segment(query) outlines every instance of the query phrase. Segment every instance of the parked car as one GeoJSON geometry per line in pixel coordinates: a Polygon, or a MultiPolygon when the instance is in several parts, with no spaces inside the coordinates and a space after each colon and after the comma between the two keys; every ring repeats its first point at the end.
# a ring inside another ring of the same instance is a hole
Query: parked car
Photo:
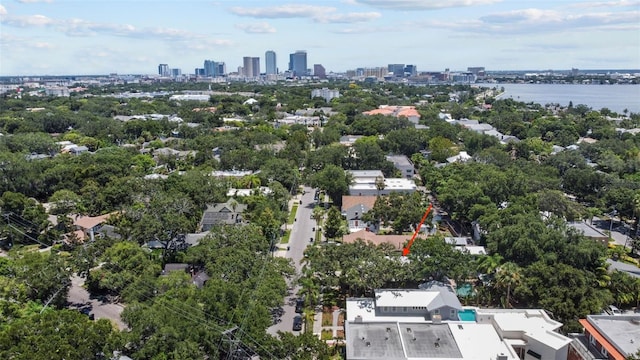
{"type": "Polygon", "coordinates": [[[89,308],[83,308],[79,310],[81,313],[89,317],[90,320],[95,320],[95,318],[94,314],[91,313],[91,309],[89,308]]]}
{"type": "Polygon", "coordinates": [[[302,318],[300,315],[296,315],[293,320],[293,325],[292,329],[295,331],[301,331],[302,329],[302,322],[303,324],[302,318]]]}
{"type": "Polygon", "coordinates": [[[302,313],[304,308],[304,300],[303,298],[299,298],[296,300],[295,311],[297,313],[302,313]]]}
{"type": "Polygon", "coordinates": [[[609,313],[612,315],[622,315],[622,313],[620,309],[615,306],[611,305],[609,305],[607,311],[609,313]]]}

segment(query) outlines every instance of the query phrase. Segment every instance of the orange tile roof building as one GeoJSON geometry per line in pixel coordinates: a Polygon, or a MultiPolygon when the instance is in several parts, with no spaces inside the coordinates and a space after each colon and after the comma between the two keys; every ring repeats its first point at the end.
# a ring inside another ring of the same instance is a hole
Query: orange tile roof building
{"type": "Polygon", "coordinates": [[[368,111],[361,113],[364,115],[378,115],[393,116],[397,118],[401,117],[405,117],[411,122],[415,124],[419,122],[421,116],[414,106],[400,106],[384,105],[380,105],[378,109],[368,111]]]}
{"type": "Polygon", "coordinates": [[[372,232],[365,230],[360,230],[343,236],[343,243],[355,243],[359,239],[360,239],[366,242],[370,242],[377,246],[381,244],[386,243],[393,245],[397,250],[401,250],[406,242],[407,242],[411,239],[412,235],[378,235],[372,232]]]}

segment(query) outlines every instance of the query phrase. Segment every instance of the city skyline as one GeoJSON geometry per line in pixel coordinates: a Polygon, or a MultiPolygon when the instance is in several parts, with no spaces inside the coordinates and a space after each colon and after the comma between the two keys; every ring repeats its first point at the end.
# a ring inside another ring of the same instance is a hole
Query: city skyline
{"type": "Polygon", "coordinates": [[[264,58],[265,51],[271,50],[278,54],[276,66],[281,71],[288,68],[287,55],[304,48],[308,54],[308,67],[321,63],[328,72],[339,72],[360,67],[376,67],[394,63],[415,64],[420,71],[450,69],[463,70],[470,66],[485,66],[487,70],[564,69],[636,69],[640,68],[640,1],[625,0],[609,1],[583,1],[447,0],[347,0],[287,2],[279,1],[215,1],[193,0],[182,2],[171,0],[155,3],[140,0],[114,4],[106,1],[71,2],[63,0],[17,0],[0,4],[0,76],[125,73],[154,74],[158,64],[167,64],[189,74],[207,58],[226,63],[229,70],[242,66],[245,56],[264,58]]]}

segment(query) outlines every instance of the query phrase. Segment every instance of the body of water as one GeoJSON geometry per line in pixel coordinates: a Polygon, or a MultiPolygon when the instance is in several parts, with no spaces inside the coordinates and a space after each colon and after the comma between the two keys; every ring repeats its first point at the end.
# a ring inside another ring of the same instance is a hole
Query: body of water
{"type": "Polygon", "coordinates": [[[562,84],[485,84],[499,89],[504,86],[505,93],[501,95],[501,99],[511,98],[517,101],[539,103],[543,105],[548,104],[559,104],[562,106],[568,106],[570,101],[575,106],[579,104],[583,104],[595,110],[606,108],[621,114],[626,108],[629,112],[640,113],[640,85],[584,85],[562,84]]]}

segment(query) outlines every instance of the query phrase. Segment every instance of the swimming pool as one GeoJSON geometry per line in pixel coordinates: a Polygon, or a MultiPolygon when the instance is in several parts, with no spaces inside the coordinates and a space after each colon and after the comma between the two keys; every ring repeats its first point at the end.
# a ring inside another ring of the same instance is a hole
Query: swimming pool
{"type": "Polygon", "coordinates": [[[476,314],[475,310],[471,309],[465,309],[463,310],[458,312],[459,319],[462,321],[471,321],[475,322],[476,320],[476,314]]]}

